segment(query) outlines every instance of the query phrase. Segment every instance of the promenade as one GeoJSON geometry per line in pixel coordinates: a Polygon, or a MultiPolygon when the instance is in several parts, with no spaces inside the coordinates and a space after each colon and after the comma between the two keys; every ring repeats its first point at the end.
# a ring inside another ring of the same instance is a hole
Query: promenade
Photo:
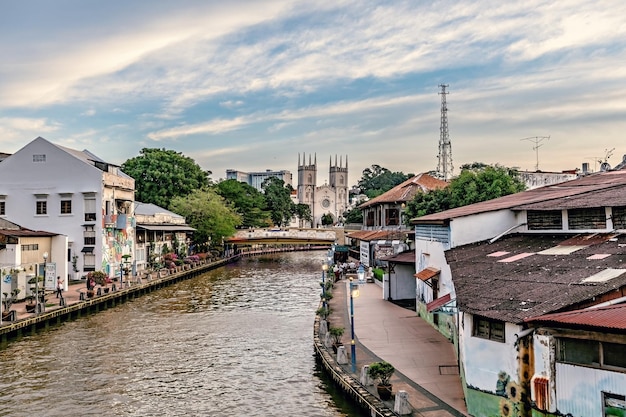
{"type": "MultiPolygon", "coordinates": [[[[453,344],[414,312],[382,299],[382,288],[375,283],[366,283],[359,286],[359,297],[353,299],[356,348],[356,373],[352,374],[350,364],[340,366],[358,381],[362,367],[376,361],[384,360],[392,364],[396,370],[391,380],[394,395],[401,390],[406,391],[413,410],[413,416],[435,417],[468,416],[466,408],[453,344]]],[[[329,317],[330,327],[345,327],[345,332],[341,340],[349,355],[351,342],[350,310],[348,293],[349,279],[344,279],[335,283],[333,290],[333,297],[329,302],[332,313],[329,317]]],[[[366,389],[377,396],[375,387],[371,386],[366,389]]],[[[385,404],[393,410],[393,399],[385,404]]]]}

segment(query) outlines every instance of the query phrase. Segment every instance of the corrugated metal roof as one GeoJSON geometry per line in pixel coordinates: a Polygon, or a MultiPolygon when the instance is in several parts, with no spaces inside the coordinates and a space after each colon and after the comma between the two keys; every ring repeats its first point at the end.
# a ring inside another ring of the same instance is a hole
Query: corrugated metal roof
{"type": "Polygon", "coordinates": [[[426,305],[427,310],[429,313],[451,302],[451,294],[449,293],[431,302],[426,305]]]}
{"type": "Polygon", "coordinates": [[[409,231],[403,231],[381,230],[362,230],[360,231],[352,232],[346,235],[346,237],[353,239],[365,241],[384,240],[392,240],[405,239],[409,233],[409,231]]]}
{"type": "MultiPolygon", "coordinates": [[[[604,271],[623,269],[626,264],[626,236],[621,235],[610,240],[599,238],[585,240],[589,242],[597,242],[569,254],[539,255],[529,256],[510,262],[499,262],[502,258],[488,255],[498,252],[509,252],[509,257],[524,253],[539,253],[547,249],[559,246],[563,241],[567,241],[573,235],[554,235],[517,234],[506,236],[494,243],[482,242],[456,247],[445,252],[446,259],[451,269],[459,310],[474,314],[519,324],[525,319],[568,309],[576,309],[592,304],[593,299],[622,289],[626,291],[626,271],[619,273],[603,272],[610,275],[607,280],[596,282],[583,282],[588,278],[604,271]],[[587,259],[597,253],[612,255],[601,259],[587,259]]],[[[582,234],[572,241],[582,241],[582,234]]]]}
{"type": "Polygon", "coordinates": [[[374,205],[384,203],[398,203],[411,201],[418,192],[426,192],[431,190],[444,188],[448,186],[447,182],[433,177],[426,173],[421,173],[407,180],[384,193],[362,204],[358,208],[360,209],[374,205]]]}
{"type": "Polygon", "coordinates": [[[440,273],[440,270],[436,268],[432,267],[428,267],[415,274],[414,276],[419,279],[423,281],[426,281],[436,276],[440,273]]]}
{"type": "Polygon", "coordinates": [[[585,309],[544,315],[526,320],[528,323],[544,325],[579,326],[590,328],[610,329],[619,330],[626,330],[626,304],[619,304],[611,306],[585,309]]]}
{"type": "Polygon", "coordinates": [[[621,201],[626,201],[626,170],[601,172],[558,184],[533,189],[482,202],[448,210],[412,219],[411,224],[425,224],[438,223],[455,218],[504,209],[525,210],[531,207],[540,207],[554,209],[560,207],[569,208],[569,201],[576,197],[576,208],[595,207],[604,207],[609,200],[612,206],[616,206],[621,201]],[[601,201],[598,196],[604,196],[601,201]]]}
{"type": "Polygon", "coordinates": [[[381,258],[381,260],[387,261],[391,263],[404,264],[415,264],[416,259],[415,256],[415,250],[408,251],[402,252],[392,256],[381,258]]]}

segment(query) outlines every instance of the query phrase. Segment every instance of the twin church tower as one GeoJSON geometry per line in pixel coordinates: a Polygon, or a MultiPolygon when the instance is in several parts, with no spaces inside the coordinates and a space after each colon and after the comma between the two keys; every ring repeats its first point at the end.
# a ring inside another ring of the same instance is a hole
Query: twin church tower
{"type": "Polygon", "coordinates": [[[309,205],[311,209],[312,227],[322,226],[322,216],[330,214],[334,223],[341,222],[344,214],[348,207],[348,159],[346,154],[345,167],[344,167],[342,156],[338,161],[336,154],[334,164],[331,156],[329,163],[329,176],[328,183],[317,187],[317,159],[315,154],[312,161],[309,153],[308,164],[304,152],[301,159],[298,153],[298,174],[297,197],[298,203],[309,205]]]}

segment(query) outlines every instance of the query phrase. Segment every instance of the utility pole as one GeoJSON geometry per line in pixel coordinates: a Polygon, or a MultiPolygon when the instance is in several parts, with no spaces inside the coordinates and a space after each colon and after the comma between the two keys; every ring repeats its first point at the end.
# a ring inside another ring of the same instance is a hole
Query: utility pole
{"type": "Polygon", "coordinates": [[[533,142],[534,144],[533,148],[536,152],[536,160],[535,171],[539,171],[539,160],[538,151],[540,146],[542,146],[541,143],[544,140],[549,140],[551,136],[536,136],[532,137],[528,137],[520,140],[528,140],[533,142]]]}
{"type": "Polygon", "coordinates": [[[449,136],[447,114],[447,109],[446,96],[448,93],[445,89],[449,86],[446,84],[440,84],[439,86],[441,89],[440,93],[441,97],[441,113],[440,134],[439,147],[437,171],[437,176],[445,181],[451,180],[453,173],[453,166],[452,159],[451,142],[449,136]]]}

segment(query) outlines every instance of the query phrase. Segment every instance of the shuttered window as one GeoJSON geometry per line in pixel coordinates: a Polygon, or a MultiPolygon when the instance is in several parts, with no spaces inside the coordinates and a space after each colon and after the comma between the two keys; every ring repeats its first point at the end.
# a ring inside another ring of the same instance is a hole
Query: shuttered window
{"type": "Polygon", "coordinates": [[[527,222],[529,230],[562,230],[563,226],[562,217],[562,213],[560,210],[540,211],[535,210],[531,210],[527,212],[527,222]]]}
{"type": "Polygon", "coordinates": [[[570,230],[593,229],[606,229],[606,213],[604,207],[598,208],[574,209],[568,210],[568,226],[570,230]]]}

